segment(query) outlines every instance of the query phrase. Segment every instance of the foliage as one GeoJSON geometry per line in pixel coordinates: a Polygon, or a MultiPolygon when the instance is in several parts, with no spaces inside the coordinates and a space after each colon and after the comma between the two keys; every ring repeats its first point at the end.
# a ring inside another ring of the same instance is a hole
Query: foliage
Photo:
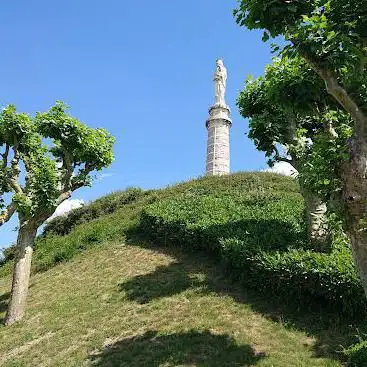
{"type": "Polygon", "coordinates": [[[98,218],[112,213],[126,205],[132,203],[145,194],[140,188],[129,188],[125,191],[113,193],[95,201],[88,205],[85,205],[72,211],[66,215],[60,216],[55,218],[46,225],[43,232],[43,236],[56,235],[63,236],[71,232],[75,226],[98,218]]]}
{"type": "Polygon", "coordinates": [[[328,101],[324,114],[323,123],[314,130],[318,143],[313,160],[304,173],[305,177],[311,185],[317,185],[316,190],[327,196],[333,195],[332,190],[337,190],[336,200],[338,211],[342,216],[344,227],[349,236],[364,289],[367,293],[366,233],[365,228],[367,186],[365,177],[367,149],[366,129],[367,121],[367,41],[367,0],[334,0],[288,1],[240,0],[235,15],[237,23],[250,29],[261,29],[265,30],[264,41],[281,34],[287,42],[279,54],[286,58],[302,58],[318,78],[325,83],[327,93],[340,105],[336,110],[328,101]],[[340,133],[330,124],[335,117],[341,131],[340,133]],[[336,140],[332,142],[322,133],[327,131],[336,140]],[[335,168],[327,170],[328,164],[336,164],[335,168]],[[331,177],[321,176],[325,173],[331,173],[331,177]]]}
{"type": "MultiPolygon", "coordinates": [[[[264,29],[267,35],[264,39],[282,35],[289,41],[281,52],[282,68],[277,67],[276,61],[274,66],[267,69],[265,80],[269,80],[269,70],[278,68],[279,72],[274,75],[279,92],[272,97],[280,99],[281,106],[288,106],[290,102],[297,112],[309,107],[323,110],[322,104],[328,107],[325,115],[315,131],[320,142],[322,133],[332,112],[334,120],[350,126],[348,134],[344,128],[340,138],[348,138],[348,148],[341,140],[332,147],[328,146],[324,155],[320,148],[314,157],[315,172],[310,172],[311,165],[305,174],[314,176],[308,181],[316,182],[315,176],[323,170],[327,173],[327,167],[331,162],[341,166],[344,159],[337,160],[342,156],[353,159],[362,151],[361,144],[365,144],[364,126],[366,122],[367,102],[367,34],[365,25],[367,20],[367,2],[363,0],[343,0],[283,1],[241,0],[235,14],[237,23],[250,29],[264,29]],[[295,84],[288,76],[293,69],[286,66],[289,59],[294,60],[302,60],[307,66],[297,69],[293,68],[295,79],[301,81],[299,93],[295,89],[285,95],[281,90],[282,80],[285,80],[285,86],[291,86],[295,84]],[[339,145],[341,155],[335,154],[331,157],[331,150],[339,145]],[[339,110],[343,110],[348,114],[344,117],[339,110]],[[323,81],[327,87],[319,86],[323,81]],[[350,149],[353,142],[355,149],[350,149]],[[335,103],[340,104],[337,109],[335,103]],[[277,78],[281,80],[279,84],[277,78]],[[310,101],[314,102],[311,106],[310,101]]],[[[341,171],[335,176],[335,172],[329,177],[319,177],[319,181],[340,181],[341,171]]],[[[334,189],[330,186],[329,194],[334,189]]],[[[326,191],[319,187],[318,191],[326,191]]]]}
{"type": "Polygon", "coordinates": [[[343,184],[341,174],[341,168],[348,158],[348,147],[347,143],[351,137],[352,133],[351,123],[344,113],[333,111],[329,111],[324,117],[326,121],[331,121],[335,135],[331,136],[329,131],[322,130],[317,132],[314,136],[312,148],[308,155],[301,158],[302,169],[300,171],[300,179],[304,182],[305,186],[316,192],[325,202],[329,201],[329,208],[333,208],[334,210],[338,211],[343,184]]]}
{"type": "Polygon", "coordinates": [[[363,367],[367,365],[367,341],[363,341],[359,343],[354,345],[346,350],[345,353],[348,357],[348,362],[347,366],[350,367],[363,367]]]}
{"type": "Polygon", "coordinates": [[[0,262],[0,264],[4,264],[9,261],[13,260],[16,256],[16,244],[13,243],[13,244],[8,247],[1,250],[2,252],[2,258],[0,262]]]}
{"type": "Polygon", "coordinates": [[[0,193],[2,208],[1,224],[9,220],[16,211],[19,215],[20,223],[31,222],[35,228],[41,225],[54,211],[61,202],[69,198],[73,191],[90,183],[90,173],[95,170],[99,170],[111,164],[113,159],[112,147],[115,139],[102,129],[91,129],[66,113],[66,106],[58,101],[47,113],[38,113],[35,118],[23,113],[17,113],[15,106],[10,105],[3,109],[0,115],[0,143],[4,148],[0,170],[0,193]],[[5,200],[9,196],[11,197],[5,209],[5,200]]]}
{"type": "Polygon", "coordinates": [[[340,193],[342,186],[340,170],[343,163],[348,157],[348,147],[346,142],[352,137],[352,124],[348,115],[339,108],[327,93],[324,84],[311,69],[299,56],[291,58],[284,56],[280,58],[273,58],[273,64],[266,66],[265,75],[255,80],[249,79],[246,83],[245,89],[240,93],[237,102],[241,115],[250,118],[250,128],[249,137],[254,140],[257,149],[264,151],[271,165],[278,161],[288,161],[299,171],[302,187],[317,194],[326,203],[334,193],[340,193]],[[278,147],[283,146],[283,153],[278,147]]]}

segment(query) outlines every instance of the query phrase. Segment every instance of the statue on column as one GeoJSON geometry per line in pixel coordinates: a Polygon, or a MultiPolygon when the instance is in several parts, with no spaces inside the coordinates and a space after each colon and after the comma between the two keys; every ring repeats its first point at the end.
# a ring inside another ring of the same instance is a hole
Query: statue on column
{"type": "Polygon", "coordinates": [[[219,59],[218,59],[216,63],[217,66],[216,71],[214,76],[215,86],[215,105],[223,106],[226,107],[225,97],[227,78],[227,71],[224,65],[223,60],[219,59]]]}

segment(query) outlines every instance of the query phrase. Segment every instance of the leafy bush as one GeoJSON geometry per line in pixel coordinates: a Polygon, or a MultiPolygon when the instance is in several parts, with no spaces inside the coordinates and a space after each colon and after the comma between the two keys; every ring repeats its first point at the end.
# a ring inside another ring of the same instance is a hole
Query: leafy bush
{"type": "Polygon", "coordinates": [[[71,232],[76,225],[91,221],[105,215],[111,214],[120,208],[135,201],[144,194],[143,190],[139,188],[130,188],[124,191],[113,193],[97,200],[90,204],[73,210],[66,215],[57,217],[48,223],[45,228],[43,233],[44,237],[52,234],[55,235],[63,236],[71,232]]]}
{"type": "MultiPolygon", "coordinates": [[[[191,189],[166,199],[157,201],[145,208],[142,214],[140,227],[143,232],[155,241],[164,244],[178,245],[191,250],[201,249],[209,251],[225,262],[233,275],[240,278],[249,286],[265,292],[271,291],[285,303],[296,301],[300,304],[319,305],[343,311],[347,314],[360,315],[365,309],[365,299],[359,279],[354,267],[350,249],[342,233],[334,233],[333,250],[330,254],[314,252],[307,240],[304,222],[304,204],[301,196],[297,191],[290,190],[289,179],[278,177],[284,185],[268,185],[267,177],[257,185],[252,185],[253,176],[242,175],[241,183],[234,186],[195,191],[191,189]]],[[[218,178],[217,182],[225,182],[226,178],[218,178]]]]}
{"type": "Polygon", "coordinates": [[[347,366],[350,367],[363,367],[367,366],[367,341],[363,341],[355,345],[350,348],[345,352],[348,357],[348,362],[347,366]]]}

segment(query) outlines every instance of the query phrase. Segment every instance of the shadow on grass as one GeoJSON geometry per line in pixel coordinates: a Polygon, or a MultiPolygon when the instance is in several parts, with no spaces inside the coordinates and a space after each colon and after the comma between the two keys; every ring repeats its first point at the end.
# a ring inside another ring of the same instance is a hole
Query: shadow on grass
{"type": "Polygon", "coordinates": [[[174,295],[182,292],[190,288],[197,288],[201,286],[206,286],[206,281],[200,280],[189,275],[190,271],[197,270],[191,267],[189,270],[187,263],[174,263],[168,266],[160,266],[152,273],[138,276],[126,282],[119,285],[121,291],[125,292],[128,299],[143,304],[147,303],[153,300],[174,295]]]}
{"type": "Polygon", "coordinates": [[[236,302],[251,305],[252,309],[265,317],[283,325],[288,328],[303,331],[308,335],[314,337],[316,341],[312,347],[314,356],[330,358],[343,361],[344,357],[342,349],[356,342],[356,332],[363,333],[367,330],[365,320],[348,320],[340,318],[337,312],[328,311],[321,305],[311,308],[301,307],[292,303],[291,299],[288,305],[269,295],[265,296],[251,289],[246,288],[241,282],[232,279],[228,271],[213,259],[209,258],[207,253],[201,252],[187,252],[177,247],[156,246],[136,237],[131,237],[129,241],[130,245],[142,247],[158,251],[176,259],[176,262],[168,266],[160,266],[152,273],[139,276],[119,285],[128,299],[141,303],[146,303],[153,300],[181,293],[187,290],[203,293],[215,293],[221,295],[231,296],[236,302]],[[196,277],[197,274],[202,274],[201,278],[196,277]]]}
{"type": "Polygon", "coordinates": [[[201,332],[193,331],[163,335],[155,331],[149,331],[143,335],[121,340],[114,344],[107,346],[102,352],[88,356],[92,366],[141,367],[146,366],[152,367],[167,366],[190,365],[200,367],[225,367],[255,366],[259,360],[265,358],[265,354],[257,354],[253,348],[249,345],[237,345],[234,339],[227,335],[221,335],[213,334],[208,331],[201,332]]]}

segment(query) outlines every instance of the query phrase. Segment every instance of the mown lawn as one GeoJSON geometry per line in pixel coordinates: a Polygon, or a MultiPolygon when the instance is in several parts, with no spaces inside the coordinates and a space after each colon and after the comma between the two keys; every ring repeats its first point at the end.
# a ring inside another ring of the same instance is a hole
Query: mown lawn
{"type": "MultiPolygon", "coordinates": [[[[204,255],[183,253],[177,249],[156,248],[136,242],[125,245],[119,242],[113,242],[90,249],[64,264],[60,264],[45,272],[36,274],[32,277],[27,314],[24,322],[8,328],[0,327],[0,366],[107,366],[146,367],[195,366],[205,367],[242,366],[276,367],[299,366],[343,366],[334,352],[343,341],[343,336],[338,332],[337,327],[317,330],[317,322],[313,319],[313,328],[302,327],[300,323],[289,323],[284,316],[278,316],[275,306],[268,299],[265,303],[245,293],[239,285],[231,282],[218,265],[204,255]]],[[[10,283],[10,277],[0,278],[0,318],[4,315],[10,283]]]]}

